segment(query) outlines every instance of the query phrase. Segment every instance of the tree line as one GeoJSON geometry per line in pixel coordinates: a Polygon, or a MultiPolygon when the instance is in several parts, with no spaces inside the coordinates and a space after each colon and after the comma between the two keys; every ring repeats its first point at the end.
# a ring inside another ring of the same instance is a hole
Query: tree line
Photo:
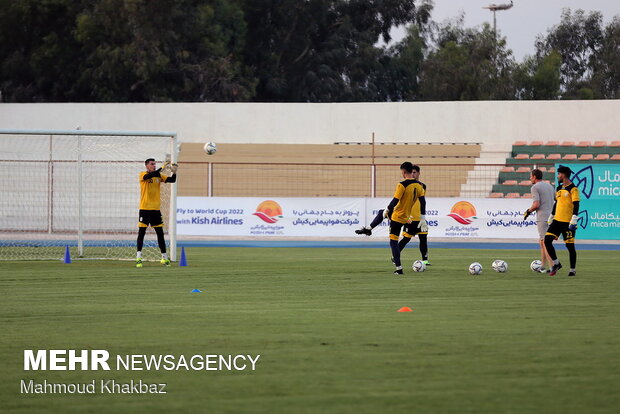
{"type": "Polygon", "coordinates": [[[465,27],[462,16],[440,24],[432,20],[433,2],[428,0],[0,0],[0,101],[9,102],[318,102],[547,99],[620,99],[620,16],[605,25],[601,13],[564,9],[559,23],[537,37],[534,54],[518,62],[506,45],[506,40],[487,24],[472,28],[465,27]],[[389,34],[394,26],[406,27],[406,36],[396,43],[389,34]]]}

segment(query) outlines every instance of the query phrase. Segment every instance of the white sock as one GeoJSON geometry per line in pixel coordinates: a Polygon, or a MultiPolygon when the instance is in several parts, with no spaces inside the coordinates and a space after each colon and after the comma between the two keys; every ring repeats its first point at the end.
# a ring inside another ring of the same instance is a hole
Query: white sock
{"type": "Polygon", "coordinates": [[[142,253],[141,251],[137,251],[137,258],[140,259],[142,258],[142,253]]]}
{"type": "Polygon", "coordinates": [[[168,257],[167,253],[162,253],[162,257],[165,261],[166,259],[167,261],[168,257]]]}
{"type": "Polygon", "coordinates": [[[571,272],[575,272],[575,269],[573,268],[570,269],[571,272]]]}
{"type": "Polygon", "coordinates": [[[552,262],[557,265],[558,263],[559,265],[559,259],[556,259],[552,262]]]}
{"type": "Polygon", "coordinates": [[[396,270],[402,270],[403,269],[402,266],[398,266],[397,265],[396,270]]]}

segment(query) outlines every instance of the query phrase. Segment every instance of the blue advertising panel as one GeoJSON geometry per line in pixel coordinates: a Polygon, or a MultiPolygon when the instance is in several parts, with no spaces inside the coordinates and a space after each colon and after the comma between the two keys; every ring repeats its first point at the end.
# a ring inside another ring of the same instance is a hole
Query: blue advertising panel
{"type": "Polygon", "coordinates": [[[577,238],[600,240],[620,240],[620,164],[564,164],[556,164],[556,170],[561,165],[569,166],[573,172],[572,181],[580,191],[580,206],[577,238]]]}

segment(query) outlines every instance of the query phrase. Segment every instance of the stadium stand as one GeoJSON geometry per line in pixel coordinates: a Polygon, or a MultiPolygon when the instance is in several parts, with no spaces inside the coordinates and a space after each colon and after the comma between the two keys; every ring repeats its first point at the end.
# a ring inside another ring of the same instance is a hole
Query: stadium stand
{"type": "Polygon", "coordinates": [[[531,168],[539,168],[543,173],[543,180],[554,182],[555,170],[552,165],[560,161],[574,162],[607,162],[620,160],[620,141],[614,141],[610,143],[603,141],[581,141],[577,142],[571,141],[548,141],[544,143],[540,141],[533,141],[529,144],[525,141],[517,141],[513,144],[510,156],[506,161],[506,166],[500,170],[497,182],[489,190],[489,197],[499,197],[497,193],[507,198],[514,198],[516,193],[523,197],[529,195],[529,185],[525,185],[529,178],[531,168]]]}
{"type": "Polygon", "coordinates": [[[403,161],[411,161],[422,166],[422,181],[427,184],[430,196],[441,197],[459,196],[461,187],[467,180],[467,173],[473,169],[481,151],[481,145],[477,143],[462,144],[414,143],[406,144],[381,143],[372,146],[368,143],[356,142],[339,142],[331,145],[317,144],[222,144],[218,146],[217,157],[207,158],[200,143],[183,143],[179,154],[180,172],[187,178],[178,181],[178,195],[183,196],[236,196],[307,197],[368,197],[372,195],[371,164],[375,165],[374,173],[376,182],[375,195],[379,197],[391,197],[396,183],[401,177],[397,168],[403,161]]]}

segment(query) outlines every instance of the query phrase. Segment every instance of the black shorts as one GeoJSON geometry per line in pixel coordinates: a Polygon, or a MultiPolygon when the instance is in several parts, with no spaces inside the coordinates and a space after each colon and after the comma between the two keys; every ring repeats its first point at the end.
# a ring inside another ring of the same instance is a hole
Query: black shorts
{"type": "Polygon", "coordinates": [[[565,243],[574,243],[574,241],[576,230],[569,230],[570,223],[566,222],[561,222],[554,219],[547,229],[546,235],[552,235],[557,240],[561,234],[565,243]]]}
{"type": "Polygon", "coordinates": [[[422,232],[420,228],[418,226],[420,222],[418,221],[412,221],[411,223],[407,224],[404,225],[403,229],[403,233],[406,233],[408,236],[413,237],[417,235],[424,235],[429,233],[427,232],[422,232]]]}
{"type": "Polygon", "coordinates": [[[392,240],[399,240],[402,228],[407,224],[391,220],[389,226],[390,233],[389,238],[392,240]]]}
{"type": "Polygon", "coordinates": [[[138,227],[147,227],[149,226],[154,227],[163,227],[163,218],[160,210],[139,210],[139,222],[138,227]]]}

